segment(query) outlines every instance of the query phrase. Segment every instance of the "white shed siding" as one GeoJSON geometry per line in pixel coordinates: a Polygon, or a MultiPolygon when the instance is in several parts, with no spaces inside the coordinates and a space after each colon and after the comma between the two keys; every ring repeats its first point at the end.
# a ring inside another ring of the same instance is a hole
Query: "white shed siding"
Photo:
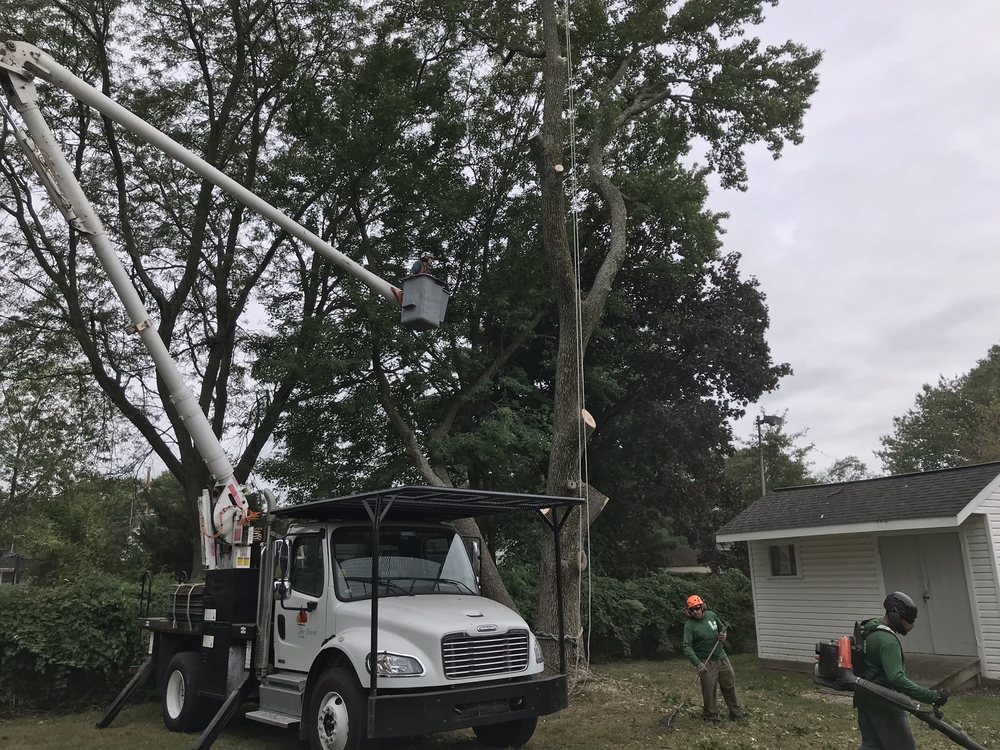
{"type": "Polygon", "coordinates": [[[851,633],[855,619],[879,613],[884,598],[876,542],[871,534],[850,535],[750,542],[750,561],[752,572],[759,658],[789,661],[813,661],[816,642],[851,633]],[[771,577],[768,547],[775,544],[796,544],[797,575],[793,577],[771,577]]]}
{"type": "Polygon", "coordinates": [[[1000,679],[1000,607],[998,603],[996,569],[988,528],[988,516],[973,514],[963,524],[961,528],[964,554],[966,558],[966,569],[970,582],[969,588],[979,646],[982,674],[989,679],[1000,679]]]}
{"type": "Polygon", "coordinates": [[[973,583],[973,589],[980,630],[981,650],[983,661],[983,675],[990,679],[1000,679],[1000,582],[1000,571],[997,566],[1000,559],[1000,491],[995,491],[977,507],[977,513],[984,513],[982,517],[975,514],[969,517],[963,525],[973,583]]]}

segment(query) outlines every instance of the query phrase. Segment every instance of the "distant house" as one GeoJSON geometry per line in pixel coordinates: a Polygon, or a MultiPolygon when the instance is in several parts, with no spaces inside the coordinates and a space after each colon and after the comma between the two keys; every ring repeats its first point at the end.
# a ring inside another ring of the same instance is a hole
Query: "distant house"
{"type": "Polygon", "coordinates": [[[678,574],[690,574],[694,573],[703,574],[711,573],[711,568],[700,563],[698,559],[698,552],[689,546],[681,544],[677,546],[670,554],[669,565],[662,569],[666,572],[678,574]]]}
{"type": "Polygon", "coordinates": [[[23,574],[23,558],[18,554],[11,552],[0,553],[0,585],[20,585],[23,574]]]}
{"type": "Polygon", "coordinates": [[[855,620],[880,614],[885,593],[898,589],[909,594],[919,606],[917,625],[904,642],[907,655],[922,654],[963,666],[958,682],[979,676],[993,682],[1000,677],[1000,462],[958,468],[843,483],[786,488],[770,492],[718,531],[717,542],[748,542],[760,658],[777,662],[812,662],[816,642],[849,633],[855,620]]]}

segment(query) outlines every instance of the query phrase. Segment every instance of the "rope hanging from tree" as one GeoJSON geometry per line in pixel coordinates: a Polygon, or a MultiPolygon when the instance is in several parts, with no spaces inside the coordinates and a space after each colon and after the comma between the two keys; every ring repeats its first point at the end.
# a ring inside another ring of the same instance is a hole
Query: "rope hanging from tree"
{"type": "MultiPolygon", "coordinates": [[[[575,662],[575,672],[581,675],[581,661],[589,668],[592,599],[591,562],[592,558],[589,525],[590,513],[589,472],[587,450],[587,426],[584,420],[586,412],[586,395],[583,360],[584,355],[582,317],[582,264],[579,233],[580,187],[576,150],[576,118],[575,77],[572,51],[571,16],[570,0],[564,0],[564,21],[567,68],[567,112],[569,128],[570,165],[568,187],[568,194],[572,233],[572,247],[576,286],[575,321],[577,376],[578,427],[577,480],[578,496],[586,501],[579,528],[579,543],[581,551],[586,542],[587,577],[588,581],[586,615],[586,626],[575,636],[567,636],[567,641],[576,641],[575,662]],[[586,631],[586,648],[581,650],[580,641],[586,631]]],[[[582,564],[578,569],[578,591],[582,590],[582,564]]],[[[580,603],[580,617],[584,621],[582,597],[580,603]]]]}

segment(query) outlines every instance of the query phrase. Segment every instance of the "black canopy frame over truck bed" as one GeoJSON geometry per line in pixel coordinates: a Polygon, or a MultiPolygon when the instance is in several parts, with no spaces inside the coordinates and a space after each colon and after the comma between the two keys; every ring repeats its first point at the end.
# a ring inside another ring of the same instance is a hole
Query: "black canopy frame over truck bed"
{"type": "MultiPolygon", "coordinates": [[[[555,560],[561,558],[561,532],[573,509],[587,502],[582,498],[499,492],[448,487],[404,486],[272,509],[267,514],[268,526],[276,519],[295,521],[333,521],[366,522],[371,526],[372,581],[379,580],[380,534],[383,522],[450,522],[472,517],[533,511],[553,533],[555,560]]],[[[430,720],[447,723],[449,716],[432,716],[436,693],[424,693],[414,696],[378,693],[378,669],[371,669],[369,686],[368,735],[373,738],[418,733],[421,723],[430,720]]],[[[558,601],[559,675],[535,681],[532,693],[534,702],[559,710],[567,706],[565,639],[565,615],[562,603],[562,567],[557,564],[555,584],[558,601]]],[[[155,670],[151,648],[150,658],[112,704],[97,727],[108,727],[128,699],[155,670]]],[[[232,695],[198,739],[195,747],[200,750],[210,747],[234,712],[238,696],[232,695]]],[[[371,654],[378,654],[379,606],[378,586],[373,586],[371,602],[371,654]]],[[[175,630],[178,626],[164,618],[140,617],[139,625],[154,632],[175,630]]],[[[241,627],[245,638],[253,638],[252,628],[241,627]]],[[[492,688],[501,699],[506,686],[492,688]]],[[[481,698],[489,698],[491,688],[483,687],[481,698]]],[[[263,576],[270,567],[262,565],[259,574],[263,576]]],[[[261,585],[259,591],[271,590],[261,585]]]]}
{"type": "MultiPolygon", "coordinates": [[[[372,546],[372,581],[379,581],[379,542],[381,524],[391,512],[391,521],[418,521],[429,522],[454,521],[472,517],[530,511],[534,511],[553,532],[555,559],[559,561],[561,552],[561,531],[573,508],[586,503],[585,499],[476,490],[449,487],[406,486],[398,488],[374,491],[280,508],[271,513],[274,517],[301,520],[328,521],[367,520],[371,522],[372,546]]],[[[565,673],[565,621],[562,603],[562,586],[561,565],[556,565],[556,588],[560,605],[558,609],[560,656],[560,673],[565,673]]],[[[372,608],[372,623],[378,623],[378,587],[373,585],[372,608]]],[[[371,695],[376,695],[377,670],[371,670],[371,695]]],[[[372,653],[377,654],[377,627],[372,627],[372,653]]]]}

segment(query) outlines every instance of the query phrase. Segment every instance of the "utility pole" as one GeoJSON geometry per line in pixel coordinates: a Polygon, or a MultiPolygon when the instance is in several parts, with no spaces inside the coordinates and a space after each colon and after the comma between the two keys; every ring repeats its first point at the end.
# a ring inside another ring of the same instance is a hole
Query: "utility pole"
{"type": "Polygon", "coordinates": [[[766,494],[765,475],[765,465],[763,449],[762,432],[762,425],[765,424],[772,426],[778,426],[782,424],[783,418],[776,415],[761,414],[756,417],[756,423],[758,435],[758,449],[760,461],[761,487],[761,498],[766,494]]]}

